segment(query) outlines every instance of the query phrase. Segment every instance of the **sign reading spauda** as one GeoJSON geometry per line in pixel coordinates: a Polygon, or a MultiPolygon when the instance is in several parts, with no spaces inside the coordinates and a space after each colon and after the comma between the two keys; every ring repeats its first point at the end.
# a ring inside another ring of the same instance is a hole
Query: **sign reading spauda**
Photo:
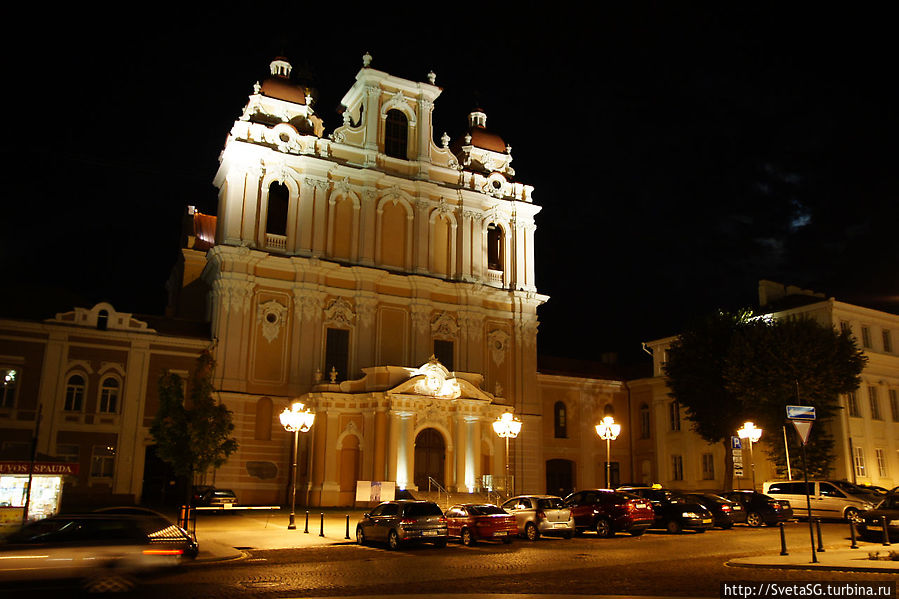
{"type": "MultiPolygon", "coordinates": [[[[49,462],[35,462],[34,467],[33,474],[38,475],[78,475],[79,463],[49,462]]],[[[25,475],[29,474],[30,462],[12,461],[0,461],[0,474],[10,475],[9,474],[25,475]]]]}

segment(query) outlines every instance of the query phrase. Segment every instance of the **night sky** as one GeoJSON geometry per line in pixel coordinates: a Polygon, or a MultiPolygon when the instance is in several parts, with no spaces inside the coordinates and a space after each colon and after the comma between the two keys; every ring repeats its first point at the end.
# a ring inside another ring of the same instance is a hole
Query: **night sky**
{"type": "Polygon", "coordinates": [[[488,115],[487,127],[510,143],[518,180],[535,186],[534,201],[544,208],[537,218],[537,285],[552,298],[540,311],[539,349],[543,354],[598,359],[605,351],[640,356],[640,342],[673,334],[695,315],[754,304],[761,277],[814,289],[841,300],[899,312],[897,132],[896,48],[888,15],[844,6],[839,13],[821,13],[821,5],[786,8],[782,4],[736,6],[627,2],[625,7],[567,10],[554,17],[543,9],[497,12],[476,8],[410,21],[397,14],[383,20],[346,4],[318,14],[308,6],[214,15],[153,9],[139,18],[75,11],[22,20],[28,44],[3,41],[4,125],[0,146],[3,168],[0,222],[0,263],[4,276],[0,315],[37,318],[104,300],[125,312],[160,314],[165,307],[165,281],[177,255],[181,214],[189,203],[210,214],[217,208],[213,178],[227,133],[274,56],[285,55],[318,89],[317,111],[329,133],[342,122],[336,110],[368,51],[374,68],[421,82],[432,69],[444,91],[436,104],[434,137],[461,135],[469,111],[479,104],[488,115]]]}

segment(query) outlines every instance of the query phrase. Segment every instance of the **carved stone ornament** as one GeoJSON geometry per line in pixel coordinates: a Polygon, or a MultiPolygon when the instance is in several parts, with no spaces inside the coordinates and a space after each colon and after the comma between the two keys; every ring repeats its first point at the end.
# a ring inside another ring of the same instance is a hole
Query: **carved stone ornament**
{"type": "Polygon", "coordinates": [[[445,311],[440,313],[431,321],[430,325],[432,334],[437,337],[454,338],[458,335],[460,327],[455,318],[454,318],[445,311]]]}
{"type": "Polygon", "coordinates": [[[271,300],[257,306],[257,322],[261,323],[263,336],[270,343],[276,339],[282,326],[284,325],[287,308],[283,305],[275,300],[271,300]]]}
{"type": "Polygon", "coordinates": [[[461,390],[459,385],[455,378],[450,376],[449,371],[432,355],[428,362],[414,372],[414,376],[424,375],[424,378],[416,383],[413,389],[415,393],[428,396],[446,399],[454,399],[461,396],[461,390]]]}
{"type": "Polygon", "coordinates": [[[506,332],[498,329],[492,331],[488,334],[487,338],[492,360],[497,366],[501,365],[504,360],[510,337],[506,332]]]}
{"type": "Polygon", "coordinates": [[[328,325],[333,324],[345,327],[353,327],[355,323],[355,314],[353,308],[349,302],[343,298],[339,297],[333,300],[325,310],[324,324],[328,325]]]}
{"type": "Polygon", "coordinates": [[[302,317],[305,322],[313,321],[319,317],[321,313],[323,304],[323,294],[320,292],[311,292],[307,290],[294,290],[295,300],[298,307],[302,312],[302,317]]]}
{"type": "Polygon", "coordinates": [[[398,90],[389,100],[382,105],[381,110],[381,116],[382,120],[386,119],[388,110],[396,109],[407,115],[410,126],[416,126],[416,117],[414,111],[410,110],[407,99],[403,94],[402,90],[398,90]]]}

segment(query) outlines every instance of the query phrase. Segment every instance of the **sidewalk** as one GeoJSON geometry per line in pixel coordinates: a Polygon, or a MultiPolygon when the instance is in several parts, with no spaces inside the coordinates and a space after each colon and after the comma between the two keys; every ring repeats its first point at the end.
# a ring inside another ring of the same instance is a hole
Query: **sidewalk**
{"type": "Polygon", "coordinates": [[[845,547],[827,549],[823,552],[816,552],[817,563],[812,563],[811,547],[790,549],[788,556],[782,556],[778,554],[737,558],[730,560],[727,565],[737,567],[781,569],[800,569],[834,571],[857,571],[864,572],[899,573],[899,561],[885,560],[891,550],[899,553],[899,545],[883,546],[878,543],[859,542],[857,549],[848,548],[848,540],[845,547]],[[878,552],[880,559],[870,559],[869,554],[878,552]]]}

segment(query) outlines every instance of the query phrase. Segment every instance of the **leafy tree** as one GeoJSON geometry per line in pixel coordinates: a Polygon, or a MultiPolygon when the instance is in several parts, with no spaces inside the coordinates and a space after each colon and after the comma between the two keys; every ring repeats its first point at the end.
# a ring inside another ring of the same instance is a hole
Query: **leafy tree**
{"type": "Polygon", "coordinates": [[[197,365],[188,382],[189,395],[185,401],[184,383],[178,375],[167,372],[159,378],[159,407],[150,430],[157,444],[156,451],[159,458],[170,464],[175,475],[187,480],[186,492],[189,499],[194,475],[205,471],[212,467],[219,468],[238,447],[237,441],[229,436],[234,428],[231,412],[222,404],[216,402],[212,395],[213,391],[212,378],[215,362],[208,350],[198,356],[197,365]]]}
{"type": "MultiPolygon", "coordinates": [[[[867,359],[848,331],[837,331],[810,318],[791,317],[775,320],[759,319],[743,324],[730,350],[724,375],[729,391],[743,400],[744,405],[752,408],[752,418],[778,437],[786,418],[786,405],[810,405],[816,408],[816,420],[806,448],[810,477],[826,477],[834,458],[834,440],[827,425],[840,412],[839,394],[856,390],[861,382],[860,376],[867,359]]],[[[786,474],[784,443],[771,441],[770,453],[780,471],[786,474]]],[[[791,426],[787,429],[791,456],[799,456],[800,441],[791,426]]],[[[801,460],[792,459],[791,466],[801,472],[801,460]]]]}
{"type": "Polygon", "coordinates": [[[719,311],[693,323],[670,345],[664,369],[671,395],[685,411],[688,419],[692,421],[694,431],[708,443],[723,443],[725,447],[725,485],[733,480],[733,465],[730,443],[731,437],[743,422],[743,406],[741,398],[728,388],[724,375],[731,346],[740,326],[749,316],[748,312],[733,312],[719,311]]]}

